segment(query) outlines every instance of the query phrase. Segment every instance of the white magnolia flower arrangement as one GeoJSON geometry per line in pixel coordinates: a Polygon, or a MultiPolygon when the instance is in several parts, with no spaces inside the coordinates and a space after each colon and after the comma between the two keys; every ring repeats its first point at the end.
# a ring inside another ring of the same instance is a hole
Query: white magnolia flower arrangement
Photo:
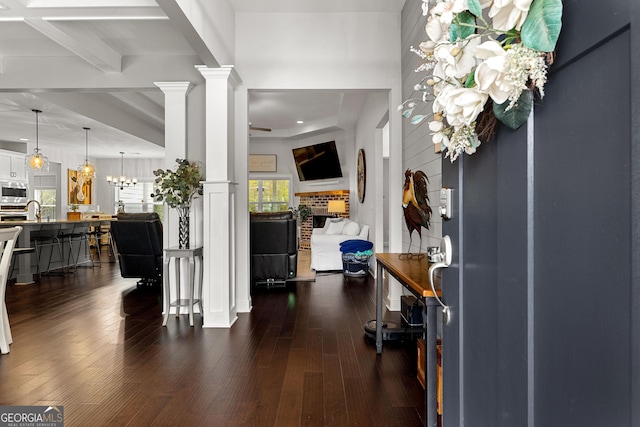
{"type": "Polygon", "coordinates": [[[562,0],[423,0],[423,16],[429,15],[426,26],[428,40],[420,44],[420,49],[410,48],[425,61],[415,72],[428,73],[414,89],[422,92],[422,97],[406,100],[399,108],[405,118],[411,117],[411,123],[416,124],[428,119],[433,142],[442,144],[451,162],[455,161],[462,152],[473,154],[481,143],[493,138],[496,119],[515,130],[525,123],[532,108],[534,89],[543,98],[548,66],[552,63],[554,50],[561,30],[562,0]],[[412,114],[418,102],[431,102],[433,115],[412,114]]]}

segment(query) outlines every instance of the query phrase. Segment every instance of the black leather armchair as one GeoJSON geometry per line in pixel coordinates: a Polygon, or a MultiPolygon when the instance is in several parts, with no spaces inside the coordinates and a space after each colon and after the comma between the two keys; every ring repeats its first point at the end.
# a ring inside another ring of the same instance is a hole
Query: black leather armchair
{"type": "Polygon", "coordinates": [[[296,218],[292,212],[261,213],[251,213],[250,231],[251,271],[253,287],[261,287],[285,286],[287,279],[294,278],[297,274],[297,254],[298,256],[296,218]]]}
{"type": "Polygon", "coordinates": [[[162,224],[157,213],[122,213],[117,215],[117,221],[111,222],[111,232],[113,241],[115,245],[122,277],[129,278],[141,278],[137,285],[161,283],[163,262],[163,235],[162,224]]]}

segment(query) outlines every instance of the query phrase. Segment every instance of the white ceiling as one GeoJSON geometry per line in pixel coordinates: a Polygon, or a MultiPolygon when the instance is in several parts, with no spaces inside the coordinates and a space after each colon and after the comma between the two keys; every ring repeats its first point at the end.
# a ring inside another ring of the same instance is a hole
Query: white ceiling
{"type": "Polygon", "coordinates": [[[317,13],[338,12],[395,12],[400,11],[406,0],[231,0],[232,5],[237,12],[258,12],[262,13],[303,12],[317,13]]]}
{"type": "MultiPolygon", "coordinates": [[[[89,127],[89,156],[96,158],[119,158],[121,152],[151,158],[164,158],[164,95],[152,85],[159,63],[167,62],[179,72],[181,68],[195,72],[192,65],[204,63],[155,0],[0,0],[0,144],[24,144],[20,138],[35,139],[35,115],[31,110],[40,108],[39,147],[85,154],[85,136],[83,127],[89,127]],[[138,80],[145,86],[144,91],[133,82],[138,80]],[[136,69],[139,74],[133,74],[129,69],[136,69]],[[152,80],[144,82],[140,75],[152,80]]],[[[252,125],[274,129],[271,133],[252,131],[253,138],[272,137],[290,139],[353,126],[366,95],[365,91],[251,91],[249,104],[250,118],[252,125]],[[296,124],[295,120],[305,120],[303,125],[296,124]]],[[[376,12],[399,11],[406,0],[229,0],[236,12],[376,12]]]]}

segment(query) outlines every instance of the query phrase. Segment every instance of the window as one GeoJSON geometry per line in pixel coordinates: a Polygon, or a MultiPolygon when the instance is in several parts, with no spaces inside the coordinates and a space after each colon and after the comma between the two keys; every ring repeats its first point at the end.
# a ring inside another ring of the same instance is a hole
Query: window
{"type": "Polygon", "coordinates": [[[163,214],[163,202],[155,202],[151,196],[153,192],[154,182],[139,182],[135,186],[120,188],[116,187],[114,203],[117,207],[120,201],[123,204],[125,213],[134,213],[157,212],[162,220],[163,214]]]}
{"type": "Polygon", "coordinates": [[[269,212],[286,211],[291,205],[290,194],[291,179],[249,179],[249,212],[269,212]]]}
{"type": "Polygon", "coordinates": [[[41,208],[41,218],[48,220],[56,220],[56,194],[57,194],[55,189],[34,189],[34,199],[40,202],[41,208]]]}
{"type": "Polygon", "coordinates": [[[34,195],[34,199],[40,203],[41,217],[44,220],[57,220],[56,208],[57,202],[57,179],[56,175],[50,174],[39,174],[34,174],[33,183],[34,195]]]}

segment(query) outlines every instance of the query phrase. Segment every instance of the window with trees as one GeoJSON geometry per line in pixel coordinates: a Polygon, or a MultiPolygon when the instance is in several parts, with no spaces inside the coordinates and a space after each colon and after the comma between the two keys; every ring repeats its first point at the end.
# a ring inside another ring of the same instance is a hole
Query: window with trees
{"type": "Polygon", "coordinates": [[[291,184],[291,179],[277,179],[266,178],[262,179],[249,179],[249,212],[269,212],[286,211],[291,205],[291,196],[290,192],[291,184]]]}

